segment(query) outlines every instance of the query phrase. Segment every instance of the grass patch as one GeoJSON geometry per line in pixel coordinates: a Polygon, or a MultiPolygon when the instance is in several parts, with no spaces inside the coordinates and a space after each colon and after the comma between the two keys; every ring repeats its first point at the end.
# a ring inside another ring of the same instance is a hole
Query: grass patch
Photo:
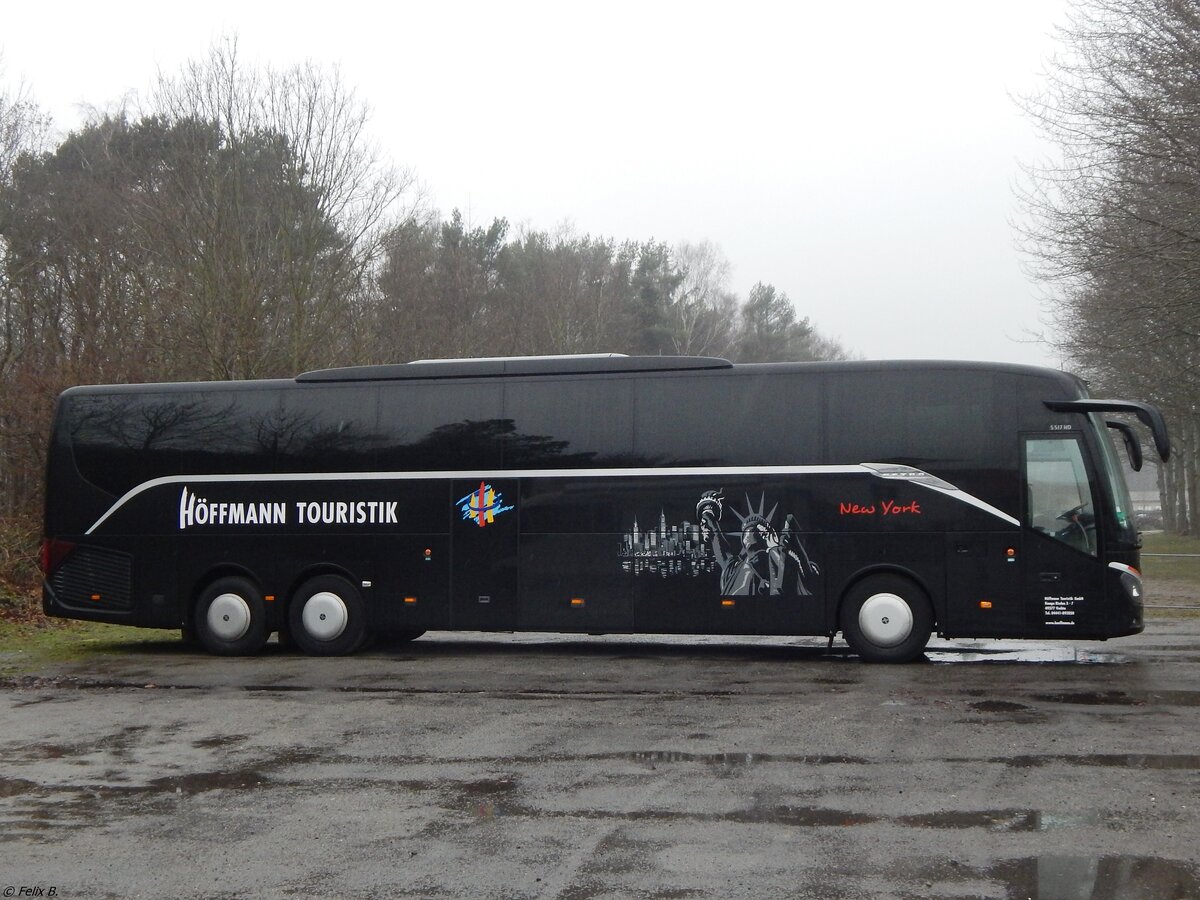
{"type": "Polygon", "coordinates": [[[1200,618],[1200,607],[1181,608],[1173,604],[1169,608],[1157,607],[1151,605],[1144,608],[1144,619],[1185,619],[1200,618]]]}
{"type": "Polygon", "coordinates": [[[1141,561],[1143,573],[1149,585],[1168,582],[1177,587],[1190,589],[1200,597],[1200,538],[1162,533],[1144,535],[1141,561]],[[1196,554],[1192,557],[1170,556],[1158,557],[1150,554],[1196,554]]]}
{"type": "Polygon", "coordinates": [[[1191,553],[1200,555],[1200,537],[1185,535],[1180,535],[1163,532],[1143,534],[1143,552],[1150,553],[1191,553]]]}
{"type": "Polygon", "coordinates": [[[38,669],[47,664],[81,661],[109,655],[119,655],[146,644],[162,644],[166,641],[179,641],[177,632],[154,629],[145,629],[102,623],[41,618],[35,621],[0,621],[0,675],[20,674],[38,669]]]}

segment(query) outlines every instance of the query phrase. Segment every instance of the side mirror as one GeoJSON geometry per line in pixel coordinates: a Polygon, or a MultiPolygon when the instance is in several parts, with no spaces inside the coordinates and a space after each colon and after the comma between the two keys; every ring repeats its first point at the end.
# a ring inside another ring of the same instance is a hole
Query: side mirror
{"type": "Polygon", "coordinates": [[[1108,427],[1118,431],[1122,436],[1131,468],[1135,471],[1141,471],[1143,464],[1143,454],[1139,438],[1131,426],[1125,423],[1109,419],[1106,423],[1108,427]]]}

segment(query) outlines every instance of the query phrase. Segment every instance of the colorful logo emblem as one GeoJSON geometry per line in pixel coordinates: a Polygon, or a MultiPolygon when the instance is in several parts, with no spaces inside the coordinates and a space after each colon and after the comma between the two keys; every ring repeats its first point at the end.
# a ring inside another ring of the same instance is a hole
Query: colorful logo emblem
{"type": "Polygon", "coordinates": [[[463,520],[472,521],[481,528],[493,523],[497,515],[514,509],[513,505],[504,505],[504,499],[502,494],[494,490],[493,486],[485,482],[481,482],[478,489],[459,499],[456,504],[461,510],[463,520]]]}

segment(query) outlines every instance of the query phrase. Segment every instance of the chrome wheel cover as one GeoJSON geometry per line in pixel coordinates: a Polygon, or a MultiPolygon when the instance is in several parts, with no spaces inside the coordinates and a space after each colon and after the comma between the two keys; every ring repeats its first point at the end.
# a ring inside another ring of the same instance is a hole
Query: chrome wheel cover
{"type": "Polygon", "coordinates": [[[914,623],[913,613],[909,605],[901,596],[888,592],[880,592],[871,596],[863,603],[858,616],[858,625],[865,638],[873,644],[880,647],[893,647],[902,643],[911,635],[914,623]]]}
{"type": "Polygon", "coordinates": [[[209,605],[206,617],[206,623],[211,634],[222,641],[229,642],[236,642],[247,634],[251,626],[252,614],[248,603],[242,596],[231,592],[219,594],[209,605]]]}
{"type": "Polygon", "coordinates": [[[340,596],[329,591],[321,591],[309,597],[304,606],[301,618],[306,633],[317,640],[330,641],[340,636],[347,626],[349,617],[347,606],[340,596]]]}

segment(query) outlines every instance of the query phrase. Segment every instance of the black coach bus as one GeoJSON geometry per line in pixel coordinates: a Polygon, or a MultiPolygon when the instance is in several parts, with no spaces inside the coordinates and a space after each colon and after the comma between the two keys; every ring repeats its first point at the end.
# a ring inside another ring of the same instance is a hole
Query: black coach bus
{"type": "Polygon", "coordinates": [[[869,661],[904,661],[920,655],[930,636],[1104,639],[1143,629],[1137,533],[1111,432],[1120,433],[1135,466],[1142,457],[1135,429],[1103,414],[1130,413],[1149,428],[1161,459],[1170,453],[1163,418],[1145,403],[1088,399],[1084,383],[1069,374],[1034,367],[948,362],[856,362],[735,365],[717,358],[610,356],[429,361],[314,371],[291,380],[76,387],[60,396],[49,450],[43,555],[46,614],[191,632],[215,654],[254,654],[274,632],[311,654],[351,654],[375,631],[413,638],[428,630],[844,635],[851,648],[869,661]]]}

